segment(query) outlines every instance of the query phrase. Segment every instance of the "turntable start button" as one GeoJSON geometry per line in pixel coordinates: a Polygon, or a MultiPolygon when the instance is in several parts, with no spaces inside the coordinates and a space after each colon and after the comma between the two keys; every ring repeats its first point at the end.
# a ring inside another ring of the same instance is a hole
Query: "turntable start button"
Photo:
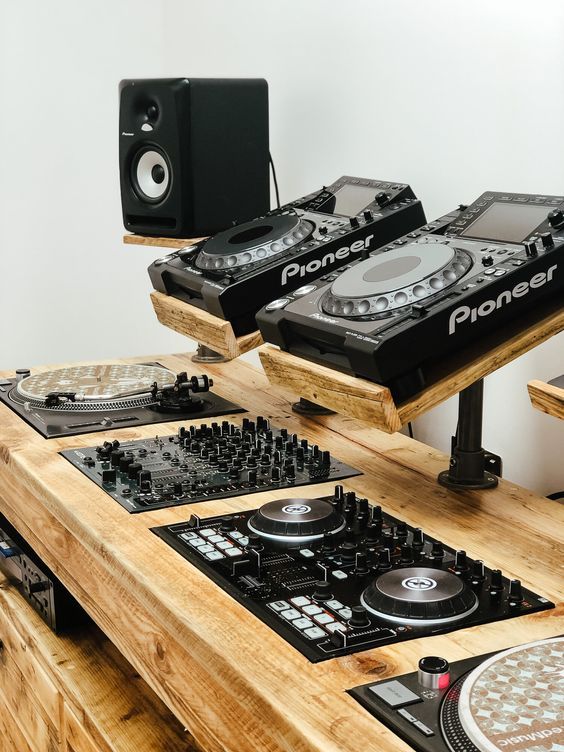
{"type": "Polygon", "coordinates": [[[306,285],[301,287],[294,291],[294,295],[299,296],[307,295],[308,294],[312,292],[316,289],[316,285],[306,285]]]}
{"type": "Polygon", "coordinates": [[[282,299],[277,299],[273,301],[266,306],[266,311],[272,311],[282,309],[291,301],[287,298],[280,298],[282,299]]]}

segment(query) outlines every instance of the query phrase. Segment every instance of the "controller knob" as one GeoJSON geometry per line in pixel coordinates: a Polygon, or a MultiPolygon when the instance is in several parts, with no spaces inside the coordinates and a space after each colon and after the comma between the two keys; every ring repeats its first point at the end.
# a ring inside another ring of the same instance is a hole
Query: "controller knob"
{"type": "Polygon", "coordinates": [[[435,541],[432,545],[431,553],[431,557],[438,559],[444,557],[444,550],[443,545],[440,541],[435,541]]]}
{"type": "Polygon", "coordinates": [[[493,595],[497,595],[503,591],[504,587],[502,574],[501,570],[497,569],[492,571],[490,586],[490,593],[493,595]]]}
{"type": "Polygon", "coordinates": [[[482,265],[486,267],[492,266],[494,262],[494,258],[490,255],[486,255],[482,257],[482,265]]]}
{"type": "Polygon", "coordinates": [[[472,567],[472,571],[471,578],[472,582],[483,582],[485,579],[485,569],[483,561],[479,560],[475,560],[472,567]]]}
{"type": "Polygon", "coordinates": [[[466,572],[468,569],[468,562],[467,558],[466,551],[462,550],[458,550],[455,554],[455,559],[454,568],[456,573],[459,574],[466,572]]]}
{"type": "Polygon", "coordinates": [[[513,578],[510,582],[509,593],[508,600],[511,605],[517,605],[523,602],[524,599],[523,594],[521,581],[513,578]]]}
{"type": "Polygon", "coordinates": [[[234,528],[233,516],[227,515],[222,518],[220,526],[220,530],[223,532],[231,532],[234,528]]]}
{"type": "Polygon", "coordinates": [[[377,203],[379,207],[383,207],[388,202],[391,197],[390,194],[384,191],[379,191],[375,196],[376,203],[377,203]]]}
{"type": "Polygon", "coordinates": [[[350,218],[350,225],[351,229],[355,229],[359,227],[359,221],[357,217],[355,216],[350,218]]]}
{"type": "Polygon", "coordinates": [[[558,209],[554,209],[549,212],[547,217],[549,222],[552,227],[557,228],[561,226],[564,222],[564,213],[559,207],[558,209]]]}
{"type": "Polygon", "coordinates": [[[370,622],[368,618],[366,608],[361,605],[356,605],[351,608],[352,614],[349,623],[351,627],[360,628],[368,626],[370,622]]]}
{"type": "Polygon", "coordinates": [[[551,232],[545,232],[540,235],[542,243],[544,249],[547,250],[554,247],[554,240],[551,232]]]}
{"type": "Polygon", "coordinates": [[[325,601],[331,599],[332,595],[332,591],[330,582],[324,580],[320,580],[315,583],[315,589],[313,595],[313,599],[317,601],[325,601]]]}
{"type": "Polygon", "coordinates": [[[535,240],[528,240],[523,243],[527,257],[532,258],[537,257],[538,253],[536,242],[535,240]]]}
{"type": "Polygon", "coordinates": [[[426,656],[419,661],[418,666],[418,681],[421,686],[431,689],[435,689],[444,690],[450,685],[450,666],[446,659],[436,656],[426,656]]]}

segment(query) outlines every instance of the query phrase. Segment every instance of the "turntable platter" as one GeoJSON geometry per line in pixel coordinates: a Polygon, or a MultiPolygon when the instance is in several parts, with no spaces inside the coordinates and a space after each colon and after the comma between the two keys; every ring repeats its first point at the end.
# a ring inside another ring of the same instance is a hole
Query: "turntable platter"
{"type": "Polygon", "coordinates": [[[362,594],[361,602],[370,612],[387,620],[410,624],[441,624],[461,619],[474,611],[478,603],[476,596],[462,580],[450,572],[426,567],[409,567],[387,572],[377,577],[362,594]]]}
{"type": "Polygon", "coordinates": [[[339,276],[334,282],[322,302],[323,309],[327,314],[339,316],[363,316],[388,312],[423,300],[456,283],[471,266],[471,259],[465,251],[443,242],[410,243],[403,247],[371,257],[354,265],[339,276]]]}
{"type": "Polygon", "coordinates": [[[92,402],[117,399],[136,394],[149,393],[154,382],[160,387],[174,385],[176,376],[161,366],[112,364],[108,365],[75,366],[33,375],[17,383],[16,392],[20,397],[31,400],[44,401],[51,393],[73,393],[78,402],[92,402]]]}
{"type": "Polygon", "coordinates": [[[334,509],[331,503],[318,499],[310,499],[292,498],[270,502],[262,506],[248,522],[248,527],[252,532],[269,539],[289,542],[310,540],[321,538],[326,534],[335,533],[343,529],[345,525],[344,519],[334,509]]]}
{"type": "Polygon", "coordinates": [[[312,223],[302,219],[295,213],[274,215],[242,224],[217,234],[205,242],[195,262],[198,269],[217,270],[234,268],[267,259],[303,242],[311,235],[313,228],[312,223]]]}
{"type": "Polygon", "coordinates": [[[509,748],[525,752],[553,751],[564,748],[564,636],[528,644],[499,653],[482,663],[469,674],[462,684],[458,705],[458,713],[462,727],[469,740],[482,752],[500,752],[509,748]]]}

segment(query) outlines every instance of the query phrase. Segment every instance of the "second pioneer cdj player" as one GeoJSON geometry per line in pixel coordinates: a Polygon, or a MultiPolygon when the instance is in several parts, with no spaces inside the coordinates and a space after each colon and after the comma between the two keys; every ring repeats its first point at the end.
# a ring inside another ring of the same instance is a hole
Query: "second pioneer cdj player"
{"type": "Polygon", "coordinates": [[[233,227],[189,248],[184,248],[154,262],[149,268],[149,275],[156,290],[169,294],[230,322],[237,336],[256,330],[255,316],[258,309],[270,300],[293,290],[300,290],[299,294],[307,294],[311,280],[371,251],[420,226],[426,221],[422,206],[409,185],[343,176],[332,184],[256,219],[233,227]]]}
{"type": "Polygon", "coordinates": [[[426,385],[430,367],[442,357],[491,332],[506,321],[533,308],[542,300],[561,295],[564,285],[564,197],[486,192],[471,204],[400,238],[379,253],[346,265],[310,285],[307,294],[289,294],[268,304],[256,317],[264,339],[298,355],[389,386],[397,399],[412,395],[426,385]]]}

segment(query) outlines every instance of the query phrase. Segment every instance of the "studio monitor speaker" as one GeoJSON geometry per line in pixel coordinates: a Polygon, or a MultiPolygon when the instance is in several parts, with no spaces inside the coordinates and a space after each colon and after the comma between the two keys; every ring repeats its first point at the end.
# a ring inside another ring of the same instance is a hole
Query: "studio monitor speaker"
{"type": "Polygon", "coordinates": [[[188,238],[213,234],[230,226],[265,214],[270,208],[269,174],[268,86],[264,79],[177,79],[124,80],[120,84],[119,148],[121,193],[124,224],[127,230],[139,234],[188,238]]]}

